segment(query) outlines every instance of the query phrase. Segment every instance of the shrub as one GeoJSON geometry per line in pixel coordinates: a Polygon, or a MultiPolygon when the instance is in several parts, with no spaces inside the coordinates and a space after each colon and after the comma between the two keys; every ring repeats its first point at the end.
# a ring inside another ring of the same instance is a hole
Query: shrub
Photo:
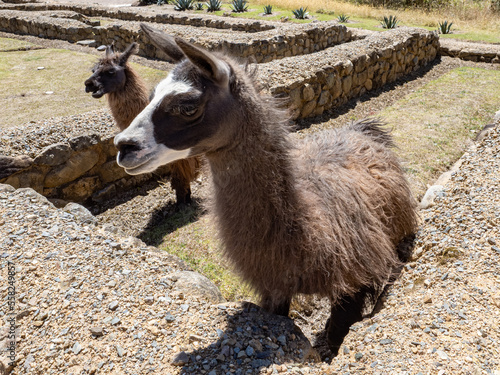
{"type": "Polygon", "coordinates": [[[319,14],[334,15],[335,12],[333,11],[331,11],[320,8],[321,9],[319,9],[315,12],[319,14]]]}
{"type": "Polygon", "coordinates": [[[301,7],[301,8],[293,10],[292,11],[292,12],[296,19],[306,19],[308,16],[309,12],[307,12],[307,7],[305,8],[301,7]]]}
{"type": "Polygon", "coordinates": [[[343,23],[344,23],[348,22],[349,18],[350,17],[344,14],[340,14],[337,18],[338,22],[343,23]]]}
{"type": "Polygon", "coordinates": [[[272,14],[272,5],[267,5],[263,7],[264,11],[264,14],[268,14],[268,15],[272,14]]]}
{"type": "Polygon", "coordinates": [[[391,16],[384,16],[382,21],[381,22],[382,27],[386,29],[392,29],[396,28],[396,27],[399,22],[397,19],[397,17],[395,16],[389,15],[391,16]]]}
{"type": "Polygon", "coordinates": [[[207,10],[209,12],[213,12],[218,11],[220,10],[222,5],[221,0],[208,0],[207,4],[206,2],[207,10]]]}
{"type": "Polygon", "coordinates": [[[438,24],[438,32],[442,34],[450,34],[451,32],[451,27],[453,23],[454,22],[449,22],[446,20],[441,23],[440,21],[438,24]]]}
{"type": "Polygon", "coordinates": [[[231,4],[232,11],[237,13],[246,12],[248,9],[248,1],[246,0],[233,0],[231,4]]]}
{"type": "Polygon", "coordinates": [[[178,11],[193,10],[194,0],[174,0],[173,5],[174,3],[174,9],[178,11]]]}

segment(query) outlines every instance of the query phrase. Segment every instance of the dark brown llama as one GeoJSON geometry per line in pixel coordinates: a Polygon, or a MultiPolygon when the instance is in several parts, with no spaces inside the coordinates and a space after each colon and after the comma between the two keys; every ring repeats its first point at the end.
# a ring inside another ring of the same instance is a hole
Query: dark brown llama
{"type": "Polygon", "coordinates": [[[260,294],[262,307],[278,314],[287,315],[292,297],[297,294],[317,294],[331,299],[331,316],[326,328],[330,350],[336,355],[350,325],[360,319],[365,298],[372,297],[386,282],[405,254],[398,252],[398,245],[404,238],[413,234],[416,227],[416,206],[398,160],[390,148],[393,139],[378,120],[364,120],[340,129],[323,131],[299,141],[291,140],[286,114],[275,106],[272,99],[260,94],[253,80],[239,64],[227,56],[206,51],[179,38],[170,37],[145,25],[141,27],[151,41],[177,62],[176,68],[157,87],[151,102],[129,127],[114,139],[118,150],[117,161],[130,175],[148,172],[167,162],[195,155],[206,155],[212,173],[214,200],[212,207],[226,254],[243,278],[260,294]]]}
{"type": "MultiPolygon", "coordinates": [[[[138,51],[137,43],[132,43],[121,53],[115,52],[113,45],[108,46],[104,57],[99,60],[93,69],[93,75],[85,81],[86,92],[92,92],[92,97],[99,98],[106,94],[109,106],[116,123],[121,131],[125,130],[133,120],[149,103],[148,91],[145,84],[141,78],[128,63],[130,56],[138,51]]],[[[177,202],[182,204],[191,202],[190,182],[194,180],[199,173],[200,165],[200,158],[194,157],[173,162],[170,166],[171,174],[171,186],[175,190],[177,202]]]]}

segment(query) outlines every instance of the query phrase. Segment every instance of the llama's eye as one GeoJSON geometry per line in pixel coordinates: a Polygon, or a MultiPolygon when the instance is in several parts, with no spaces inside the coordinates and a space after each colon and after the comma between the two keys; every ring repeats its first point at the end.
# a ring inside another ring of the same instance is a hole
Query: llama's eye
{"type": "Polygon", "coordinates": [[[180,108],[180,110],[181,114],[188,117],[193,116],[197,111],[197,107],[193,106],[184,106],[180,108]]]}

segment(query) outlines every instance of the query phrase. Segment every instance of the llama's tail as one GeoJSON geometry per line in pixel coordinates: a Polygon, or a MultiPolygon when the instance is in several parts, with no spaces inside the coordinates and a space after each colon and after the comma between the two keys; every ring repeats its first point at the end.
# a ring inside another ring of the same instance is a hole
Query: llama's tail
{"type": "Polygon", "coordinates": [[[360,132],[368,136],[375,141],[384,145],[387,147],[393,147],[395,146],[392,135],[390,134],[390,130],[383,128],[386,126],[386,122],[385,122],[379,118],[368,118],[360,120],[351,123],[349,128],[354,131],[360,132]]]}

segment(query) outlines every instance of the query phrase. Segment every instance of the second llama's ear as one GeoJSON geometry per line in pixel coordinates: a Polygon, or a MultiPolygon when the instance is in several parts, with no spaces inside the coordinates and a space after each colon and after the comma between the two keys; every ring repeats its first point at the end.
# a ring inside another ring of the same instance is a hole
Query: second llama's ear
{"type": "Polygon", "coordinates": [[[230,72],[229,67],[225,62],[219,59],[207,50],[193,45],[176,36],[175,41],[182,50],[188,59],[204,73],[207,77],[220,84],[227,84],[230,72]]]}
{"type": "Polygon", "coordinates": [[[181,49],[177,45],[172,37],[146,24],[141,23],[140,27],[154,45],[161,50],[171,58],[176,64],[186,57],[181,49]]]}
{"type": "Polygon", "coordinates": [[[111,56],[115,53],[114,48],[114,41],[109,45],[107,47],[105,53],[106,57],[110,57],[111,56]]]}
{"type": "Polygon", "coordinates": [[[138,52],[139,48],[137,43],[134,42],[130,44],[120,56],[119,61],[119,63],[122,67],[127,62],[131,55],[135,54],[138,52]]]}

